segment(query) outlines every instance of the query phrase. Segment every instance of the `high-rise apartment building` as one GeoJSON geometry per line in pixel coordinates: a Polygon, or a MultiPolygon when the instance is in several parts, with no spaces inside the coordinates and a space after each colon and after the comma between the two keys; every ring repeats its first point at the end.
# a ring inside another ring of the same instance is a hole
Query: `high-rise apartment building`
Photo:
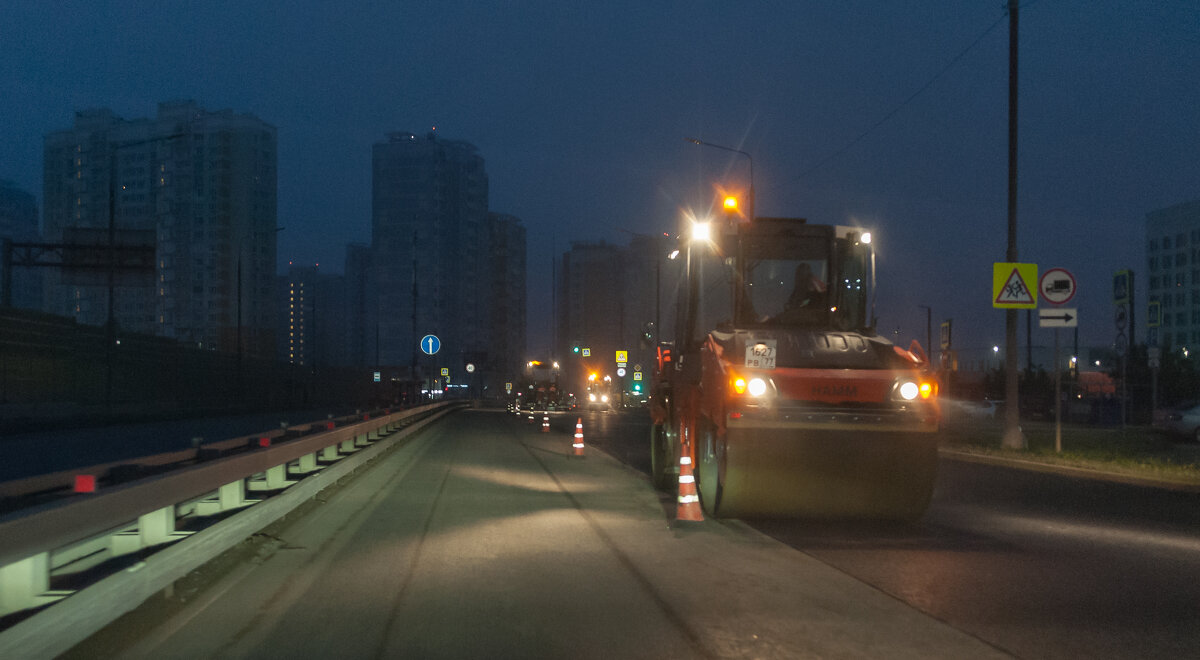
{"type": "Polygon", "coordinates": [[[605,374],[613,374],[616,367],[614,359],[616,350],[629,350],[628,342],[634,338],[632,319],[626,317],[626,294],[623,273],[626,261],[626,249],[606,242],[575,241],[562,257],[556,296],[558,307],[556,356],[546,356],[552,358],[570,355],[571,346],[577,343],[590,352],[588,356],[574,356],[562,366],[568,382],[577,387],[582,381],[583,374],[597,370],[605,374]]]}
{"type": "MultiPolygon", "coordinates": [[[[124,120],[107,109],[78,111],[73,128],[46,135],[44,167],[44,239],[48,242],[84,240],[104,245],[111,225],[118,241],[148,236],[155,249],[155,270],[132,279],[124,274],[116,279],[112,317],[120,329],[174,338],[203,348],[267,356],[275,353],[276,167],[276,129],[252,115],[207,111],[191,101],[160,103],[155,119],[124,120]]],[[[46,311],[72,317],[82,323],[101,325],[108,321],[108,288],[101,280],[52,271],[46,276],[46,311]]]]}
{"type": "MultiPolygon", "coordinates": [[[[39,241],[37,205],[34,195],[19,188],[12,182],[0,180],[0,239],[7,239],[15,243],[30,243],[39,241]]],[[[41,273],[31,268],[14,268],[11,274],[12,282],[0,282],[0,286],[8,286],[11,297],[12,307],[28,309],[40,309],[42,295],[40,289],[41,273]]],[[[4,273],[0,273],[0,278],[4,277],[4,273]]]]}
{"type": "Polygon", "coordinates": [[[375,317],[368,320],[368,337],[378,342],[375,348],[380,366],[397,367],[422,366],[427,377],[431,368],[448,367],[459,376],[467,356],[486,353],[489,334],[487,327],[489,282],[487,243],[488,180],[483,160],[474,146],[464,141],[445,140],[432,133],[422,136],[409,133],[390,133],[386,140],[373,145],[372,260],[375,276],[375,317]],[[418,339],[427,334],[437,335],[442,347],[437,355],[429,359],[419,352],[418,339]]]}
{"type": "Polygon", "coordinates": [[[372,304],[374,288],[372,284],[371,247],[360,243],[353,243],[346,246],[344,267],[346,320],[345,358],[347,366],[364,367],[373,367],[376,363],[374,351],[374,323],[369,320],[375,318],[372,304]]]}
{"type": "Polygon", "coordinates": [[[1148,296],[1150,302],[1158,302],[1161,307],[1160,346],[1167,349],[1200,346],[1200,199],[1148,213],[1146,219],[1146,251],[1148,270],[1148,296]]]}
{"type": "Polygon", "coordinates": [[[491,289],[488,295],[490,314],[487,324],[491,331],[487,360],[482,366],[482,382],[488,393],[498,396],[503,394],[504,383],[514,381],[522,371],[526,350],[526,230],[518,218],[507,214],[489,213],[489,271],[491,275],[491,289]]]}
{"type": "Polygon", "coordinates": [[[672,339],[673,317],[680,278],[680,262],[668,257],[674,241],[662,235],[634,235],[628,246],[611,245],[605,242],[572,242],[570,250],[562,255],[556,291],[557,338],[554,358],[563,363],[568,386],[579,387],[587,373],[599,373],[619,379],[615,355],[617,350],[627,352],[626,375],[621,383],[629,390],[639,366],[646,387],[656,358],[655,341],[672,339]],[[575,345],[589,350],[590,355],[575,354],[572,349],[575,345]],[[652,341],[645,341],[644,334],[651,333],[652,341]]]}

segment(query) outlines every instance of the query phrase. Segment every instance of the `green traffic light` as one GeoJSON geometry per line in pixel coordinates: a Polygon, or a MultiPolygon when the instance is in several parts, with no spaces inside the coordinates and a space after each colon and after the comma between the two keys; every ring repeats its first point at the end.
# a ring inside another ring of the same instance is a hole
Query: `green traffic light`
{"type": "Polygon", "coordinates": [[[573,346],[572,351],[573,353],[578,354],[580,351],[580,347],[578,346],[573,346]]]}

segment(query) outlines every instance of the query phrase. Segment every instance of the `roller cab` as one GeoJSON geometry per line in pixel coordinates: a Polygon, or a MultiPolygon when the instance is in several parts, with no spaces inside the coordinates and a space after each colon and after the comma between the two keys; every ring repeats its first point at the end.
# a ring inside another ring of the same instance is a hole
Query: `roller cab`
{"type": "Polygon", "coordinates": [[[927,507],[936,476],[939,411],[937,403],[938,384],[918,343],[903,350],[875,333],[871,301],[874,289],[874,259],[870,234],[858,228],[811,225],[801,219],[760,218],[752,222],[729,221],[703,239],[688,241],[673,341],[659,348],[670,358],[660,368],[653,392],[651,446],[656,484],[670,486],[670,466],[681,454],[693,457],[701,501],[707,514],[727,517],[917,518],[927,507]]]}

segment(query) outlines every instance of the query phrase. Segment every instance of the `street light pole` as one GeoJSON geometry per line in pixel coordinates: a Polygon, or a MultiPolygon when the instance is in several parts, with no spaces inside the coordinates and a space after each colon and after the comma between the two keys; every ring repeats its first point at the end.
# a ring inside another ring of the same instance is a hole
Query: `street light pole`
{"type": "Polygon", "coordinates": [[[750,183],[749,194],[748,219],[753,221],[755,217],[755,193],[753,167],[753,160],[751,154],[745,151],[700,140],[696,138],[683,138],[688,142],[701,146],[705,146],[735,153],[745,156],[749,161],[750,183]]]}
{"type": "MultiPolygon", "coordinates": [[[[1010,17],[1010,28],[1008,128],[1008,165],[1007,262],[1016,262],[1018,258],[1017,241],[1017,221],[1018,71],[1018,14],[1019,4],[1017,0],[1008,0],[1007,7],[1010,17]]],[[[1020,428],[1019,409],[1017,314],[1016,309],[1006,309],[1005,313],[1006,327],[1006,400],[1005,429],[1001,446],[1008,449],[1027,449],[1027,442],[1020,428]]]]}
{"type": "Polygon", "coordinates": [[[115,298],[116,274],[117,263],[116,254],[116,220],[118,169],[119,165],[118,152],[122,149],[176,139],[188,135],[187,133],[176,133],[146,139],[111,143],[108,204],[107,287],[106,350],[105,349],[106,365],[105,400],[106,411],[111,413],[114,363],[114,346],[116,341],[115,298]]]}
{"type": "Polygon", "coordinates": [[[916,305],[920,308],[924,309],[926,311],[927,321],[926,344],[926,350],[927,356],[932,356],[931,326],[931,307],[927,305],[916,305]]]}

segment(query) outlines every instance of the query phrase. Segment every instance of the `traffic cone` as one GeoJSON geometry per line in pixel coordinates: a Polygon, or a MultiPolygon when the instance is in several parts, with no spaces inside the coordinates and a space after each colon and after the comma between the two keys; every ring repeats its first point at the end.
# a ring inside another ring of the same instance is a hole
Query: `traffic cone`
{"type": "Polygon", "coordinates": [[[534,416],[532,412],[531,411],[528,415],[527,420],[528,423],[533,423],[534,421],[534,416]]]}
{"type": "Polygon", "coordinates": [[[542,422],[542,433],[548,433],[550,425],[549,421],[548,414],[544,414],[542,422]]]}
{"type": "Polygon", "coordinates": [[[680,459],[680,469],[677,504],[676,520],[687,522],[703,522],[704,518],[695,484],[690,448],[685,447],[680,459]]]}
{"type": "Polygon", "coordinates": [[[573,446],[573,456],[583,457],[585,446],[581,418],[578,418],[575,430],[573,446]]]}

